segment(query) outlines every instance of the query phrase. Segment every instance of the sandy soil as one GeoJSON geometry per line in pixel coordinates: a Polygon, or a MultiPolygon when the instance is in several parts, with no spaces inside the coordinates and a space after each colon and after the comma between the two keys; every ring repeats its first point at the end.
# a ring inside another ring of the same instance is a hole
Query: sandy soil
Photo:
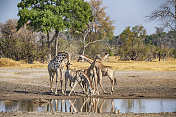
{"type": "Polygon", "coordinates": [[[121,117],[175,117],[176,115],[176,113],[148,113],[146,114],[142,113],[138,114],[132,113],[122,113],[118,114],[112,113],[100,113],[102,114],[94,113],[80,113],[82,112],[77,113],[61,112],[63,113],[55,112],[56,113],[46,112],[41,113],[35,112],[12,112],[6,113],[0,112],[0,117],[15,117],[13,116],[22,117],[96,117],[94,116],[99,117],[118,117],[116,116],[121,117]]]}
{"type": "MultiPolygon", "coordinates": [[[[108,94],[104,95],[99,87],[100,92],[100,96],[96,97],[109,98],[176,98],[176,71],[164,71],[160,72],[156,71],[115,71],[115,78],[117,79],[117,83],[114,87],[114,91],[113,95],[108,94]]],[[[37,98],[50,99],[65,99],[78,98],[81,96],[85,96],[84,94],[78,93],[69,97],[62,94],[60,90],[58,95],[54,95],[50,93],[49,88],[49,77],[47,69],[28,68],[22,69],[24,68],[0,68],[0,99],[33,99],[37,98]]],[[[53,114],[49,113],[37,113],[34,112],[29,114],[32,116],[50,116],[50,114],[54,116],[110,116],[116,116],[116,114],[107,114],[107,113],[103,115],[99,114],[91,115],[94,113],[81,113],[77,114],[69,113],[57,113],[53,114]]],[[[12,112],[10,113],[0,113],[0,116],[28,116],[29,112],[28,113],[16,112],[12,112]]],[[[110,88],[111,88],[109,79],[106,77],[104,77],[103,80],[104,87],[107,92],[110,92],[110,88]]],[[[171,116],[176,116],[176,113],[162,113],[158,114],[142,114],[145,116],[166,116],[164,115],[171,116]]],[[[80,92],[79,87],[77,85],[77,91],[80,92]]],[[[135,114],[128,113],[131,116],[135,116],[135,114]]],[[[119,114],[119,116],[127,116],[124,114],[119,114]]]]}

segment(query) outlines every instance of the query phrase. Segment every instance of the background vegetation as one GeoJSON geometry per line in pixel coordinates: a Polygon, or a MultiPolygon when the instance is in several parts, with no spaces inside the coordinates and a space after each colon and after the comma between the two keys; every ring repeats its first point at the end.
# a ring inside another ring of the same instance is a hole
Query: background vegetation
{"type": "MultiPolygon", "coordinates": [[[[4,23],[0,23],[0,58],[9,58],[16,61],[25,61],[28,63],[32,63],[35,61],[46,62],[55,56],[58,51],[64,51],[70,53],[72,60],[76,60],[80,54],[84,54],[93,58],[97,54],[103,55],[108,53],[112,56],[118,56],[120,60],[125,61],[152,61],[157,59],[159,61],[164,60],[168,57],[176,58],[176,30],[175,32],[176,24],[176,16],[171,17],[172,20],[165,20],[168,18],[167,14],[160,18],[159,12],[153,12],[150,16],[146,17],[150,20],[159,19],[168,24],[162,27],[156,27],[156,33],[149,35],[146,34],[145,26],[139,25],[132,27],[127,27],[121,34],[117,36],[113,34],[114,28],[112,20],[107,16],[101,0],[92,0],[88,3],[83,0],[63,0],[58,1],[54,0],[41,0],[39,3],[38,0],[25,0],[27,1],[22,1],[18,4],[19,12],[18,16],[21,18],[18,20],[10,19],[4,23]],[[168,32],[164,32],[164,28],[169,28],[170,25],[171,27],[168,32]],[[162,17],[167,17],[166,19],[162,17]]],[[[170,8],[166,6],[175,5],[176,4],[173,0],[173,3],[168,4],[164,6],[159,9],[159,11],[165,10],[165,7],[170,8]]]]}

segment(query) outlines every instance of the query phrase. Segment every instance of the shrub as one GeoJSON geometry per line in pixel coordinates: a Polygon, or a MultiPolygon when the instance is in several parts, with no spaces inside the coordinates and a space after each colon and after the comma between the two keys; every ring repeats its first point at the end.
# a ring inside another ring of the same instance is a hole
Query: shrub
{"type": "Polygon", "coordinates": [[[11,59],[7,58],[0,58],[0,67],[13,66],[20,66],[20,63],[11,59]]]}

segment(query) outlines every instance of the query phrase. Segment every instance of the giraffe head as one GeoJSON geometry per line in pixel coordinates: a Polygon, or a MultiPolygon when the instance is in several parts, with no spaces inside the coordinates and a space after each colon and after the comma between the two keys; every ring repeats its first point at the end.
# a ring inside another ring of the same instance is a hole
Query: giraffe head
{"type": "Polygon", "coordinates": [[[78,62],[82,60],[83,60],[83,59],[82,55],[79,55],[79,57],[77,61],[78,62]]]}
{"type": "Polygon", "coordinates": [[[97,59],[101,60],[101,57],[98,53],[97,56],[94,58],[97,59]]]}

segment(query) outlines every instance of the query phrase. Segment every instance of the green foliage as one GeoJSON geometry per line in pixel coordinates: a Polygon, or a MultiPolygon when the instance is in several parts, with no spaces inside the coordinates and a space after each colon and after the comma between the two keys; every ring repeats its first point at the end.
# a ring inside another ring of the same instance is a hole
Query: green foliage
{"type": "MultiPolygon", "coordinates": [[[[57,38],[60,33],[60,32],[69,31],[71,28],[77,31],[81,31],[86,28],[87,24],[93,20],[93,17],[91,7],[90,7],[88,2],[86,2],[83,0],[21,0],[21,2],[17,5],[19,9],[18,15],[20,18],[18,21],[17,29],[19,30],[21,27],[27,24],[28,25],[34,30],[38,32],[41,31],[41,32],[45,32],[47,35],[48,51],[49,49],[48,53],[49,57],[53,52],[52,51],[52,44],[54,41],[54,39],[57,43],[57,38]],[[56,32],[55,33],[54,35],[49,34],[52,32],[56,32]]],[[[54,52],[56,55],[57,48],[57,44],[55,44],[55,52],[54,52]]]]}
{"type": "Polygon", "coordinates": [[[167,56],[171,56],[176,57],[176,33],[173,31],[165,32],[160,28],[156,28],[156,33],[151,35],[146,35],[146,32],[143,26],[127,27],[118,37],[114,37],[113,33],[114,27],[112,22],[110,18],[106,15],[105,11],[105,7],[102,7],[102,0],[91,0],[90,6],[88,2],[84,2],[84,0],[22,0],[18,5],[19,10],[18,15],[20,18],[18,21],[14,20],[9,20],[4,24],[0,24],[1,31],[0,42],[0,57],[4,57],[11,58],[15,60],[25,60],[29,63],[31,63],[35,60],[38,60],[44,63],[47,59],[48,53],[55,55],[55,52],[52,50],[58,49],[58,51],[65,51],[70,53],[72,59],[76,59],[78,54],[82,54],[85,49],[85,54],[93,58],[97,54],[103,54],[108,53],[112,56],[113,55],[119,55],[122,60],[143,60],[150,61],[154,58],[159,55],[164,58],[167,56]],[[54,40],[56,41],[58,40],[58,44],[53,44],[54,40]],[[113,54],[115,48],[117,53],[113,54]],[[101,40],[106,40],[108,44],[103,41],[101,40]],[[18,30],[16,33],[16,26],[18,30]],[[65,36],[60,36],[62,34],[65,36]],[[111,46],[106,46],[109,44],[111,46]]]}
{"type": "Polygon", "coordinates": [[[176,32],[172,31],[167,32],[169,33],[163,32],[162,28],[156,28],[156,33],[151,35],[146,35],[146,32],[143,26],[135,26],[133,27],[127,27],[120,35],[120,36],[114,38],[111,42],[112,43],[116,44],[114,45],[117,50],[116,49],[116,54],[119,55],[121,60],[141,60],[152,61],[153,58],[157,58],[165,60],[166,57],[169,56],[174,56],[173,51],[175,49],[176,45],[176,40],[175,36],[176,32]]]}
{"type": "Polygon", "coordinates": [[[19,11],[18,16],[21,18],[18,20],[18,24],[17,29],[20,29],[24,24],[29,23],[30,26],[37,31],[47,32],[48,31],[54,30],[61,31],[68,30],[72,27],[79,29],[85,28],[87,23],[92,20],[92,12],[90,7],[88,3],[83,0],[37,0],[22,0],[18,5],[19,11]]]}
{"type": "Polygon", "coordinates": [[[128,27],[124,30],[120,36],[119,45],[119,53],[122,61],[123,60],[142,60],[144,56],[144,52],[143,51],[145,50],[145,46],[144,46],[143,42],[146,32],[143,26],[137,26],[133,27],[128,27]]]}

